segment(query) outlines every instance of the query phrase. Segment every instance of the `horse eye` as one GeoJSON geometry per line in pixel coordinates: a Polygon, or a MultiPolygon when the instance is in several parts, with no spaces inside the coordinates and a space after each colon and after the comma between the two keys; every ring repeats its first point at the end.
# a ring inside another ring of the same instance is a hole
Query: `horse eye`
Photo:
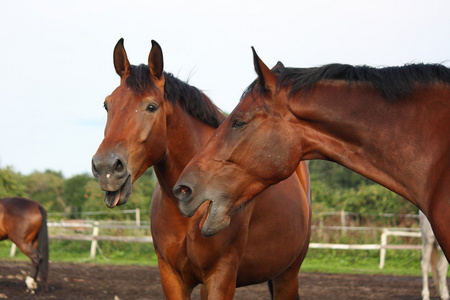
{"type": "Polygon", "coordinates": [[[157,106],[153,104],[149,104],[146,109],[148,111],[152,113],[156,111],[157,111],[158,107],[157,106]]]}
{"type": "Polygon", "coordinates": [[[232,124],[232,127],[235,128],[241,128],[245,126],[247,124],[243,121],[239,120],[234,120],[232,124]]]}
{"type": "Polygon", "coordinates": [[[103,104],[105,110],[108,112],[108,107],[106,102],[104,102],[104,106],[103,104]]]}

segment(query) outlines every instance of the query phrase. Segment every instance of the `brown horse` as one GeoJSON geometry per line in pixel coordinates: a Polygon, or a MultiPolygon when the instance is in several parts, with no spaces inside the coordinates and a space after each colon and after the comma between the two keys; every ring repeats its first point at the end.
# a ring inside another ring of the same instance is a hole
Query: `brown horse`
{"type": "Polygon", "coordinates": [[[154,192],[151,209],[151,228],[164,292],[167,299],[188,299],[194,287],[202,283],[202,299],[233,299],[236,287],[254,284],[272,280],[274,299],[295,299],[298,295],[298,271],[309,246],[310,225],[309,175],[305,164],[301,164],[295,175],[268,189],[247,206],[238,208],[230,214],[231,224],[229,219],[215,227],[210,221],[211,216],[218,213],[215,205],[204,204],[188,218],[180,214],[177,200],[172,193],[172,189],[184,167],[213,134],[214,130],[225,118],[204,93],[163,71],[163,60],[161,47],[153,41],[147,65],[134,66],[129,63],[121,38],[114,49],[114,64],[122,82],[105,101],[108,116],[104,139],[92,161],[94,175],[98,178],[101,188],[106,191],[105,202],[108,207],[126,203],[131,190],[130,186],[148,167],[153,166],[159,182],[154,192]],[[275,207],[271,204],[275,201],[282,205],[275,207]]]}
{"type": "Polygon", "coordinates": [[[206,146],[191,161],[182,174],[174,190],[186,215],[192,214],[192,210],[206,200],[214,202],[221,206],[221,215],[215,222],[227,219],[230,211],[246,202],[269,186],[290,176],[301,160],[320,159],[334,161],[375,181],[408,199],[426,214],[432,225],[437,238],[446,255],[450,260],[450,70],[444,66],[419,64],[378,69],[364,66],[358,67],[337,64],[305,69],[287,68],[281,67],[271,71],[254,52],[254,64],[258,77],[243,95],[238,105],[219,128],[206,146]],[[217,196],[211,198],[211,190],[217,196]]]}
{"type": "Polygon", "coordinates": [[[0,240],[9,239],[26,255],[31,259],[32,265],[31,276],[27,276],[26,283],[29,290],[34,292],[37,288],[36,279],[39,272],[44,291],[48,291],[47,278],[48,280],[48,236],[46,210],[38,203],[32,200],[18,197],[6,198],[0,199],[0,240]]]}

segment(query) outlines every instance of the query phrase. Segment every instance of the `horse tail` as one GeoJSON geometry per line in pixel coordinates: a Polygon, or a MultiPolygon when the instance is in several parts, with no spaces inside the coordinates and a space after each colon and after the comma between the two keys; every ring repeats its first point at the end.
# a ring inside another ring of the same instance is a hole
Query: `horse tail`
{"type": "Polygon", "coordinates": [[[41,226],[39,230],[38,237],[38,251],[41,256],[40,269],[40,277],[44,287],[44,291],[48,291],[48,285],[47,285],[49,265],[49,254],[48,239],[47,216],[46,210],[41,206],[38,207],[42,216],[41,226]]]}
{"type": "Polygon", "coordinates": [[[439,261],[439,254],[437,242],[435,241],[433,244],[430,260],[432,275],[433,280],[435,284],[435,286],[439,294],[440,289],[439,288],[439,277],[437,271],[437,269],[439,261]]]}

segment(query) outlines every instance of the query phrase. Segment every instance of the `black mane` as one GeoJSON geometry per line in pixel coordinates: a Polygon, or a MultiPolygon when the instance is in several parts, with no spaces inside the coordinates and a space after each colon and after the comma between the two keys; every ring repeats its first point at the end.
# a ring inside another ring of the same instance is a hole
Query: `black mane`
{"type": "MultiPolygon", "coordinates": [[[[165,82],[164,89],[165,97],[173,104],[178,104],[182,106],[182,108],[194,117],[203,122],[215,128],[216,128],[224,121],[225,117],[222,113],[205,94],[198,89],[180,80],[169,73],[164,72],[165,82]]],[[[143,94],[148,91],[155,89],[155,85],[150,76],[150,71],[147,65],[142,64],[138,66],[131,66],[131,70],[130,74],[126,79],[126,83],[136,94],[143,94]]]]}
{"type": "MultiPolygon", "coordinates": [[[[450,69],[440,64],[411,64],[399,67],[395,67],[375,68],[367,66],[354,66],[343,64],[330,64],[319,67],[311,68],[284,68],[280,71],[276,72],[278,75],[278,88],[290,87],[289,94],[292,95],[301,90],[307,92],[313,89],[320,80],[344,80],[349,82],[349,84],[357,83],[371,84],[384,97],[391,100],[397,99],[405,96],[411,93],[414,87],[418,84],[427,85],[437,81],[450,84],[450,69]]],[[[249,87],[244,94],[259,86],[255,80],[249,87]]]]}

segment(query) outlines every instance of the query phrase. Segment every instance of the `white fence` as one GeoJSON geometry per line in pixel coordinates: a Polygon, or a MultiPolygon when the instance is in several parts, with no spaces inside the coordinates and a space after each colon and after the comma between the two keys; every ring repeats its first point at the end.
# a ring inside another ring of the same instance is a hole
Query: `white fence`
{"type": "MultiPolygon", "coordinates": [[[[89,259],[94,259],[98,248],[98,241],[113,241],[128,242],[153,243],[152,236],[126,236],[100,235],[100,229],[112,228],[123,229],[150,230],[149,224],[143,226],[140,223],[131,225],[130,224],[118,223],[115,224],[76,220],[77,221],[52,222],[48,222],[48,227],[71,228],[80,230],[92,230],[92,234],[50,234],[48,238],[56,240],[91,241],[90,254],[89,259]]],[[[421,236],[419,228],[414,229],[406,228],[383,228],[380,238],[380,244],[340,244],[318,243],[310,243],[310,248],[321,249],[361,250],[380,250],[380,262],[379,267],[381,270],[384,266],[386,257],[386,249],[403,250],[420,250],[422,245],[388,245],[388,236],[419,237],[421,236]]],[[[327,226],[321,227],[321,229],[343,230],[347,231],[354,230],[380,230],[380,228],[368,227],[327,226]]],[[[16,247],[12,243],[10,255],[15,256],[16,247]]]]}
{"type": "MultiPolygon", "coordinates": [[[[106,235],[100,235],[100,228],[119,229],[126,229],[149,230],[150,228],[149,224],[143,226],[141,225],[132,225],[121,223],[117,224],[94,222],[90,221],[84,222],[81,220],[76,220],[76,222],[71,221],[55,222],[47,222],[48,227],[69,228],[76,229],[77,231],[92,230],[92,234],[89,235],[76,233],[68,235],[66,234],[49,234],[49,239],[60,240],[83,241],[90,241],[91,243],[90,254],[89,259],[94,259],[98,248],[98,241],[112,241],[129,242],[152,243],[153,241],[151,236],[128,236],[106,235]]],[[[16,251],[16,246],[13,242],[11,246],[10,256],[14,256],[16,251]]]]}
{"type": "MultiPolygon", "coordinates": [[[[329,249],[352,250],[380,250],[380,261],[379,268],[383,270],[384,266],[386,257],[386,249],[403,250],[420,250],[422,245],[388,245],[388,237],[391,236],[416,237],[420,238],[421,236],[420,229],[402,229],[403,231],[396,229],[383,228],[380,240],[380,244],[339,244],[317,243],[310,243],[310,248],[321,249],[329,249]]],[[[357,230],[366,229],[363,227],[341,227],[329,226],[334,229],[357,230]]]]}

